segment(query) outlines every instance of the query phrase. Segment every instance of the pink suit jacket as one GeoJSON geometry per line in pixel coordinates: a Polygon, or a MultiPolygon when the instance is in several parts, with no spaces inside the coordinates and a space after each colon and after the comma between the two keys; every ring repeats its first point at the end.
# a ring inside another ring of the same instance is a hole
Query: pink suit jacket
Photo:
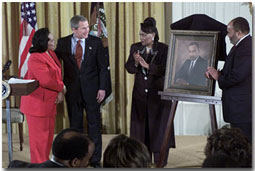
{"type": "Polygon", "coordinates": [[[53,51],[48,51],[52,57],[52,59],[46,52],[42,53],[32,53],[28,62],[28,70],[25,79],[33,79],[39,81],[39,88],[27,96],[22,96],[21,99],[20,109],[22,113],[33,116],[42,117],[48,117],[56,114],[56,106],[55,102],[58,94],[58,92],[62,92],[64,84],[62,80],[61,65],[56,55],[53,51]]]}

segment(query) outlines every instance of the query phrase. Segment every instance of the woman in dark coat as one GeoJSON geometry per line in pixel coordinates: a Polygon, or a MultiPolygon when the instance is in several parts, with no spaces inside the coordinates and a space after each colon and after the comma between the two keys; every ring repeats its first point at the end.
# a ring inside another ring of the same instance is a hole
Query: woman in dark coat
{"type": "MultiPolygon", "coordinates": [[[[170,111],[171,101],[162,100],[158,94],[158,91],[163,91],[168,47],[165,43],[158,42],[159,38],[156,26],[156,22],[154,18],[149,17],[141,23],[140,38],[141,42],[136,43],[131,46],[129,58],[125,65],[126,70],[131,74],[135,74],[135,80],[133,90],[131,114],[131,128],[130,132],[131,136],[139,140],[145,144],[150,152],[154,154],[154,163],[157,163],[159,159],[159,155],[170,111]]],[[[169,142],[168,147],[175,147],[174,133],[169,142]]],[[[167,157],[164,161],[163,166],[167,165],[167,157]]],[[[169,156],[167,150],[166,156],[169,156]]]]}

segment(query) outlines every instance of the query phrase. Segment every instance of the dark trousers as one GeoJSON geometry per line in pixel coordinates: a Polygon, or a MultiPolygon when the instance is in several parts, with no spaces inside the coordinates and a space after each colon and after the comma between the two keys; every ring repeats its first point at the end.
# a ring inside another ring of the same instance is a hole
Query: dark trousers
{"type": "Polygon", "coordinates": [[[86,102],[85,100],[81,100],[76,103],[69,103],[67,102],[68,113],[70,125],[70,128],[80,129],[78,130],[84,131],[83,122],[83,111],[85,107],[88,131],[88,135],[90,138],[95,144],[95,150],[90,161],[92,163],[99,163],[101,159],[102,147],[102,141],[101,124],[101,120],[100,105],[96,101],[87,103],[86,102]]]}
{"type": "Polygon", "coordinates": [[[246,123],[230,123],[231,125],[231,127],[236,128],[240,128],[242,132],[248,139],[251,144],[252,144],[252,123],[250,122],[246,123]]]}

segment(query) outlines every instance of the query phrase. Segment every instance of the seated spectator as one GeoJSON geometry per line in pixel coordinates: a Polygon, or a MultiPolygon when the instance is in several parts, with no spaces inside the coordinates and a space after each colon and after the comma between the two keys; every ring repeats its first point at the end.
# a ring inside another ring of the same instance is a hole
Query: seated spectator
{"type": "Polygon", "coordinates": [[[202,165],[202,168],[235,168],[240,167],[238,163],[239,162],[234,161],[231,157],[224,154],[215,154],[208,156],[204,161],[202,165]]]}
{"type": "Polygon", "coordinates": [[[103,167],[106,168],[150,168],[151,166],[151,157],[149,152],[146,146],[141,142],[133,138],[128,137],[122,134],[113,138],[107,146],[103,156],[103,167]]]}
{"type": "Polygon", "coordinates": [[[224,126],[220,129],[216,130],[212,135],[207,138],[207,145],[206,143],[204,154],[205,152],[206,157],[208,157],[214,154],[224,154],[231,157],[235,162],[238,162],[240,168],[241,167],[251,167],[252,152],[252,148],[250,143],[249,143],[247,137],[242,134],[240,129],[238,128],[228,128],[224,126]]]}
{"type": "Polygon", "coordinates": [[[17,160],[12,161],[9,165],[8,168],[60,168],[64,167],[69,168],[88,167],[89,161],[94,151],[94,143],[83,133],[78,130],[74,129],[69,129],[69,128],[60,132],[56,137],[53,142],[52,151],[52,159],[42,163],[30,163],[17,160]]]}

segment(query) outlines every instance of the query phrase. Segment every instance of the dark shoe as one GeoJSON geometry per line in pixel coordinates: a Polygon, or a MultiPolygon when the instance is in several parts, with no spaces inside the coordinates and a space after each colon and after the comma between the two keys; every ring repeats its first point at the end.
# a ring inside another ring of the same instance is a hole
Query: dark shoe
{"type": "Polygon", "coordinates": [[[91,163],[90,166],[94,168],[101,168],[103,167],[99,164],[101,163],[91,163]]]}

